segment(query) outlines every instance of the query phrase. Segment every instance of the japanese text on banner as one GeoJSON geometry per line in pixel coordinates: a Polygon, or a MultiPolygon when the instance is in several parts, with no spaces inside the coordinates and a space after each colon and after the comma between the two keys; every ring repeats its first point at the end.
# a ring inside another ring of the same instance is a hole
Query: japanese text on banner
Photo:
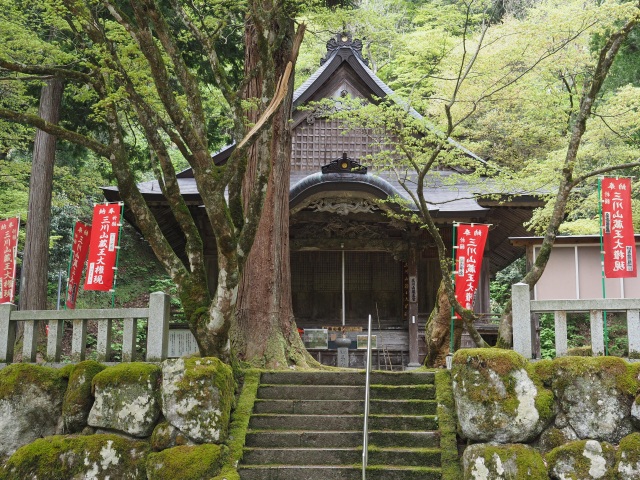
{"type": "Polygon", "coordinates": [[[120,226],[121,206],[117,204],[103,204],[94,207],[87,272],[85,279],[84,290],[109,291],[113,286],[119,232],[120,226]]]}
{"type": "Polygon", "coordinates": [[[459,224],[457,228],[457,240],[455,282],[455,288],[456,298],[461,305],[466,309],[472,309],[476,290],[479,282],[484,250],[488,234],[488,229],[489,225],[483,224],[459,224]]]}
{"type": "Polygon", "coordinates": [[[75,308],[78,291],[85,262],[87,258],[89,247],[91,230],[91,226],[79,221],[75,224],[73,239],[71,261],[69,272],[69,277],[67,285],[66,307],[70,309],[75,308]]]}
{"type": "Polygon", "coordinates": [[[10,303],[14,301],[15,291],[16,259],[18,238],[19,222],[18,217],[5,220],[0,222],[0,303],[10,303]]]}
{"type": "Polygon", "coordinates": [[[603,178],[601,184],[602,196],[601,200],[602,206],[602,229],[604,260],[604,270],[606,278],[637,277],[636,256],[636,249],[631,208],[631,182],[629,178],[603,178]]]}

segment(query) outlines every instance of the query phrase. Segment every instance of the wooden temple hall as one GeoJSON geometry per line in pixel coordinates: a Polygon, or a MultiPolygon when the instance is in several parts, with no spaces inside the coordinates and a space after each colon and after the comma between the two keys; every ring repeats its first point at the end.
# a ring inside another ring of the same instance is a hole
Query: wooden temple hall
{"type": "MultiPolygon", "coordinates": [[[[368,314],[372,315],[377,348],[372,360],[382,368],[397,369],[420,364],[425,355],[424,327],[435,302],[440,276],[434,242],[418,226],[393,219],[386,213],[394,208],[393,204],[378,202],[393,196],[408,197],[403,189],[391,176],[360,162],[366,155],[375,153],[364,130],[345,133],[339,121],[298,107],[327,98],[357,97],[374,101],[393,93],[368,67],[362,55],[362,43],[343,33],[327,43],[327,53],[318,70],[295,91],[294,100],[290,195],[290,234],[293,305],[296,321],[308,349],[322,363],[335,365],[337,356],[334,340],[341,335],[343,318],[346,334],[352,341],[349,357],[350,365],[362,367],[366,332],[368,314]]],[[[454,171],[442,170],[427,180],[427,198],[447,244],[451,246],[452,222],[491,223],[480,283],[474,309],[481,313],[489,312],[489,281],[492,276],[524,253],[524,248],[511,245],[508,238],[528,234],[522,226],[538,203],[527,197],[513,197],[506,203],[474,200],[468,184],[448,184],[442,179],[454,171]]],[[[157,181],[139,184],[142,193],[159,214],[165,208],[157,181]]],[[[200,198],[190,169],[178,174],[181,189],[192,204],[200,198]]],[[[489,342],[495,339],[497,327],[488,323],[477,326],[489,342]]],[[[234,147],[229,145],[214,156],[215,162],[225,162],[234,147]]],[[[105,188],[107,199],[117,199],[117,188],[105,188]]],[[[454,145],[482,164],[480,159],[453,141],[454,145]]],[[[181,239],[176,238],[174,248],[180,249],[181,239]]],[[[211,250],[215,255],[215,247],[211,239],[211,250]]],[[[164,228],[170,230],[163,216],[164,228]]]]}

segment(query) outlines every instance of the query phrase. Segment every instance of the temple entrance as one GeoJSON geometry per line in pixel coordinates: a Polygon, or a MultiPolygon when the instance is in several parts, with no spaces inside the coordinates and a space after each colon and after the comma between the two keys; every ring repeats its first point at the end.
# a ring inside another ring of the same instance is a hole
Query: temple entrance
{"type": "MultiPolygon", "coordinates": [[[[381,328],[400,328],[403,324],[403,293],[404,265],[387,252],[344,251],[345,326],[366,326],[367,318],[370,313],[377,328],[379,319],[381,328]]],[[[317,328],[342,325],[342,251],[298,251],[291,253],[291,271],[293,306],[294,313],[298,326],[302,328],[317,328]]]]}

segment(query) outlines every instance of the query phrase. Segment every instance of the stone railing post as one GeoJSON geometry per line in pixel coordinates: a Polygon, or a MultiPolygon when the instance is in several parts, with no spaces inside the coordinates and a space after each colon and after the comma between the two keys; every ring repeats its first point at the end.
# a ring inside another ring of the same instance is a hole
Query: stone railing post
{"type": "Polygon", "coordinates": [[[640,310],[633,309],[627,311],[627,326],[628,336],[629,358],[638,358],[640,355],[640,310]]]}
{"type": "Polygon", "coordinates": [[[517,283],[512,286],[512,313],[513,349],[527,359],[531,359],[533,354],[532,341],[530,300],[529,285],[522,283],[517,283]]]}
{"type": "Polygon", "coordinates": [[[169,327],[170,311],[169,296],[162,292],[155,292],[150,294],[149,309],[149,314],[147,326],[147,355],[146,360],[149,362],[160,362],[167,358],[168,354],[168,345],[169,327]]]}
{"type": "Polygon", "coordinates": [[[38,322],[34,320],[27,320],[23,322],[24,326],[23,331],[23,345],[22,362],[26,362],[35,363],[37,358],[37,347],[39,334],[38,329],[38,322]]]}
{"type": "Polygon", "coordinates": [[[13,359],[15,338],[16,328],[16,324],[10,320],[11,312],[15,310],[16,306],[13,304],[0,304],[0,363],[12,363],[13,359]]]}

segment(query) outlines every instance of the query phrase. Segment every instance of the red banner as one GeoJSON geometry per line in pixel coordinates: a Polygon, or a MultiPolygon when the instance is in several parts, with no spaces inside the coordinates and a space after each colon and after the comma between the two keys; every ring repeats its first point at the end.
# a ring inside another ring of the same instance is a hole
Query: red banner
{"type": "Polygon", "coordinates": [[[80,285],[83,268],[88,254],[91,230],[91,226],[79,221],[75,224],[71,258],[71,263],[69,271],[69,277],[67,285],[66,306],[69,309],[74,309],[76,304],[77,295],[80,285]]]}
{"type": "Polygon", "coordinates": [[[84,287],[85,290],[109,291],[113,286],[120,224],[121,208],[120,204],[101,204],[94,207],[92,231],[91,230],[88,264],[84,287]]]}
{"type": "Polygon", "coordinates": [[[16,256],[17,252],[19,221],[18,217],[5,220],[0,222],[0,303],[12,303],[15,295],[16,256]]]}
{"type": "Polygon", "coordinates": [[[483,224],[458,224],[457,231],[456,268],[455,279],[455,288],[456,298],[461,305],[466,309],[472,309],[476,290],[478,285],[482,263],[484,250],[488,234],[489,225],[483,224]]]}
{"type": "Polygon", "coordinates": [[[606,278],[624,278],[637,276],[636,259],[636,249],[633,226],[631,206],[631,182],[629,178],[602,178],[601,183],[602,199],[602,229],[604,256],[604,269],[606,278]]]}

